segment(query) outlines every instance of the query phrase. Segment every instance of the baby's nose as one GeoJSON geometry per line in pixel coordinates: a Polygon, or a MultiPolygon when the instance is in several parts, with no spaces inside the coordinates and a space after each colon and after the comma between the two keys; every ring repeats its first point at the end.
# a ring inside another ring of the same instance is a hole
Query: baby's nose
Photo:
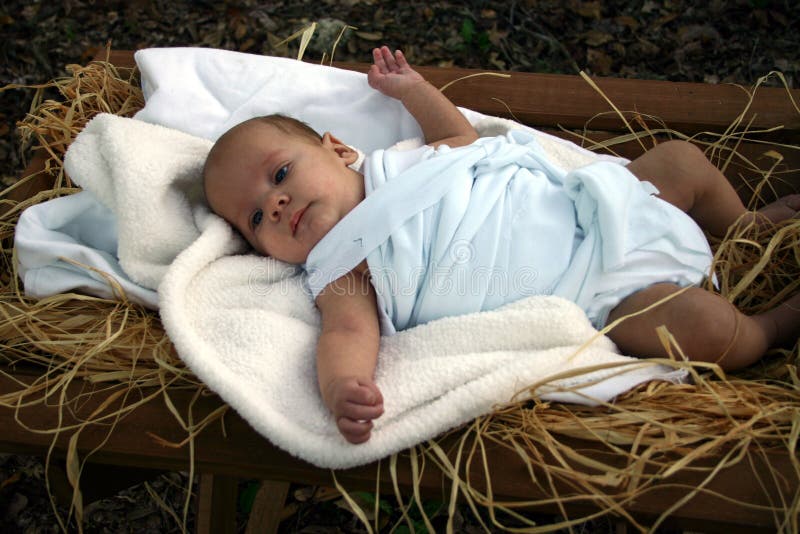
{"type": "Polygon", "coordinates": [[[282,194],[278,194],[273,196],[270,203],[271,205],[269,210],[270,218],[275,222],[279,221],[282,213],[289,201],[288,197],[282,194]]]}

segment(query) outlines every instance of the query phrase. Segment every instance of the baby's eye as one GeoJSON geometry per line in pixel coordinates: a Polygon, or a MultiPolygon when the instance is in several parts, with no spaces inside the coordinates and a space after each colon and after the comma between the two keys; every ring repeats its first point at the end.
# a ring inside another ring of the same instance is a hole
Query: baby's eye
{"type": "Polygon", "coordinates": [[[275,175],[275,182],[276,184],[280,184],[286,177],[288,173],[288,166],[284,166],[279,169],[278,170],[275,175]]]}
{"type": "Polygon", "coordinates": [[[258,209],[252,214],[251,219],[251,226],[254,228],[258,227],[258,226],[262,220],[263,216],[263,211],[260,209],[258,209]]]}

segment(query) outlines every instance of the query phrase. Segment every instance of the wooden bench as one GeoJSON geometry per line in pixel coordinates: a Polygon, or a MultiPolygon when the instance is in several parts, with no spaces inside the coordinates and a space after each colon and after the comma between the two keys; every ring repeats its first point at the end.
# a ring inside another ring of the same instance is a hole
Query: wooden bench
{"type": "MultiPolygon", "coordinates": [[[[230,409],[224,419],[224,433],[221,424],[213,424],[196,437],[193,450],[195,470],[201,474],[198,532],[234,532],[236,478],[258,478],[267,481],[273,509],[281,506],[290,482],[329,486],[334,484],[330,470],[316,468],[271,445],[230,409]]],[[[577,139],[563,129],[582,131],[590,118],[588,137],[602,141],[625,131],[625,125],[610,109],[608,101],[578,76],[513,73],[510,79],[482,76],[462,80],[445,91],[456,104],[494,115],[509,116],[509,108],[517,120],[566,138],[577,139]]],[[[777,452],[754,457],[754,462],[721,469],[705,489],[673,512],[669,518],[672,525],[720,532],[774,530],[775,520],[769,507],[782,499],[795,499],[800,487],[789,453],[777,452]],[[742,507],[713,496],[716,491],[728,498],[761,506],[742,507]],[[761,476],[768,467],[786,475],[782,480],[761,476]]],[[[619,109],[658,117],[669,127],[689,135],[723,131],[741,112],[749,98],[742,89],[732,86],[598,78],[597,85],[619,109]]],[[[158,400],[140,406],[118,423],[109,436],[107,427],[93,424],[83,429],[78,445],[81,455],[96,449],[90,460],[96,464],[167,470],[188,470],[190,463],[189,447],[171,448],[157,442],[152,436],[178,442],[186,438],[162,400],[158,400]]],[[[28,454],[45,452],[51,443],[51,436],[25,430],[20,422],[39,428],[55,427],[60,412],[53,406],[38,405],[15,410],[0,408],[0,451],[28,454]]],[[[752,131],[783,125],[783,129],[760,136],[764,141],[800,144],[800,115],[793,108],[783,89],[760,89],[745,119],[752,131]]],[[[522,500],[547,498],[547,492],[531,484],[527,470],[515,454],[500,446],[489,445],[492,489],[495,498],[522,500]]],[[[685,487],[696,486],[704,477],[685,469],[623,508],[644,525],[685,495],[685,487]]],[[[387,461],[336,472],[336,478],[346,489],[373,491],[379,475],[383,491],[392,492],[387,461]]],[[[181,414],[191,406],[196,421],[224,405],[215,395],[193,401],[191,392],[175,391],[169,395],[181,414]]],[[[108,393],[98,390],[63,412],[64,424],[75,423],[108,400],[108,393]]],[[[19,382],[30,383],[37,375],[29,369],[4,369],[0,377],[0,395],[17,390],[19,382]]],[[[447,479],[429,465],[419,482],[423,494],[448,496],[447,479]]],[[[420,68],[421,73],[438,86],[474,72],[461,69],[420,68]]],[[[728,176],[745,198],[749,196],[747,171],[729,166],[728,176]]],[[[412,469],[401,454],[398,471],[399,487],[409,493],[413,482],[412,469]]],[[[576,448],[590,455],[594,450],[608,461],[608,449],[596,442],[567,439],[576,448]]],[[[744,141],[737,149],[752,159],[762,158],[769,145],[744,141]]],[[[632,158],[643,152],[641,143],[634,141],[615,147],[617,153],[632,158]]],[[[119,67],[133,66],[132,52],[114,52],[110,61],[119,67]]],[[[784,151],[784,163],[790,169],[800,169],[800,152],[784,151]]],[[[780,189],[800,191],[800,175],[784,180],[780,189]]],[[[69,385],[68,397],[92,390],[88,384],[69,385]]],[[[572,514],[594,510],[590,504],[564,505],[572,514]]],[[[476,469],[470,479],[477,487],[485,484],[484,474],[476,469]]],[[[263,524],[277,528],[276,515],[267,513],[263,524]]],[[[339,63],[340,67],[364,71],[368,65],[339,63]]],[[[66,434],[58,440],[57,449],[63,452],[68,446],[66,434]]],[[[543,512],[561,513],[557,506],[544,506],[543,512]]],[[[800,102],[800,91],[792,91],[796,102],[800,102]]],[[[644,138],[643,145],[652,147],[652,140],[644,138]]],[[[17,194],[31,195],[31,189],[17,194]]]]}

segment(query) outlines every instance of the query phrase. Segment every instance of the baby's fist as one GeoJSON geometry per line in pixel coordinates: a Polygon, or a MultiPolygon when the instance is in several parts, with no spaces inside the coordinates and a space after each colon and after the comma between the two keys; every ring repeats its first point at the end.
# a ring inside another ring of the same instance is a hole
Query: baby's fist
{"type": "Polygon", "coordinates": [[[343,377],[335,380],[328,385],[325,397],[326,403],[333,414],[338,428],[347,441],[355,444],[364,442],[368,440],[373,426],[372,420],[383,414],[383,401],[382,394],[373,381],[351,377],[343,377]]]}

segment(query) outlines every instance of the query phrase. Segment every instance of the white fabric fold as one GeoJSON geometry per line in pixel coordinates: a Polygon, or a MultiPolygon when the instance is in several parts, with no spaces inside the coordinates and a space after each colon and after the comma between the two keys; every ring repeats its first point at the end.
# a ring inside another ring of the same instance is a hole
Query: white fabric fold
{"type": "Polygon", "coordinates": [[[98,201],[90,191],[83,191],[78,193],[35,205],[25,210],[19,218],[15,232],[15,245],[18,261],[18,270],[27,295],[36,298],[42,298],[60,293],[77,292],[112,299],[121,299],[120,288],[128,300],[156,310],[158,299],[156,292],[132,282],[120,265],[117,256],[117,230],[116,219],[111,211],[98,201]]]}

